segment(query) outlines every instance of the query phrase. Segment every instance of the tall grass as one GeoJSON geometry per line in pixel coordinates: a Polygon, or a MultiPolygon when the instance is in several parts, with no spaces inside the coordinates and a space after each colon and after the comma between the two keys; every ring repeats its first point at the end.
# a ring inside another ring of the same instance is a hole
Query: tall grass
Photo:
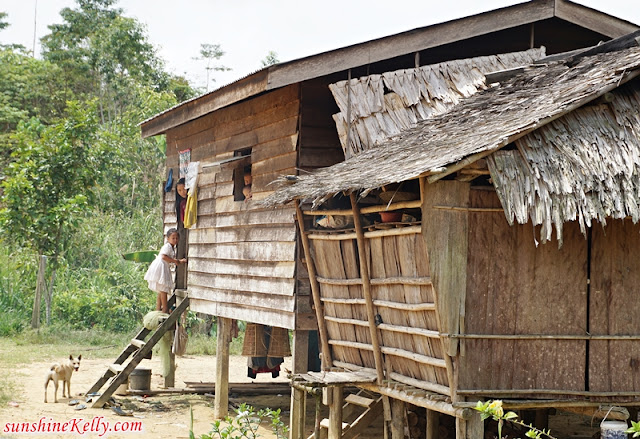
{"type": "MultiPolygon", "coordinates": [[[[95,212],[83,221],[79,229],[71,236],[67,237],[66,252],[60,257],[54,288],[51,320],[54,325],[65,325],[70,329],[79,330],[98,329],[116,332],[127,332],[140,325],[142,315],[155,308],[155,293],[149,290],[143,278],[147,265],[123,260],[122,254],[136,250],[159,248],[162,243],[162,226],[158,212],[135,212],[131,214],[109,214],[95,212]]],[[[0,242],[0,258],[7,262],[0,265],[0,305],[4,312],[0,313],[0,336],[14,336],[30,325],[37,274],[37,255],[25,248],[12,249],[8,244],[0,242]]],[[[41,318],[44,322],[44,304],[41,318]]]]}

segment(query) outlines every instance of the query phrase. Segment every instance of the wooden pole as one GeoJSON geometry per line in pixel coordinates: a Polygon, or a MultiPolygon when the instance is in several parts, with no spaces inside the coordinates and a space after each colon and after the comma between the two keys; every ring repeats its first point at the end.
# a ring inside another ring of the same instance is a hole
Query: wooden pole
{"type": "MultiPolygon", "coordinates": [[[[361,223],[359,206],[357,204],[356,195],[352,192],[350,196],[354,219],[354,225],[356,232],[357,243],[363,294],[365,300],[371,340],[373,351],[378,385],[382,385],[384,380],[384,364],[378,336],[378,332],[375,321],[375,311],[370,286],[370,277],[365,245],[365,239],[361,223]]],[[[384,418],[386,422],[391,420],[391,410],[389,398],[383,396],[384,418]]],[[[385,422],[384,434],[384,438],[388,439],[388,423],[385,422]]]]}
{"type": "Polygon", "coordinates": [[[375,311],[370,288],[370,280],[368,263],[366,254],[364,234],[361,226],[360,213],[355,194],[351,192],[350,196],[354,218],[354,223],[357,236],[358,251],[363,291],[366,307],[369,327],[376,369],[377,379],[377,384],[380,385],[384,382],[384,366],[375,319],[375,311]]]}
{"type": "Polygon", "coordinates": [[[392,409],[391,432],[391,439],[404,439],[404,429],[405,407],[405,403],[400,400],[393,399],[391,403],[392,409]]]}
{"type": "Polygon", "coordinates": [[[309,370],[308,365],[309,343],[309,331],[305,330],[294,330],[293,335],[293,360],[292,371],[294,374],[305,373],[309,370]]]}
{"type": "Polygon", "coordinates": [[[332,358],[330,348],[328,342],[328,334],[324,318],[323,305],[321,300],[320,289],[318,282],[314,264],[311,255],[310,244],[305,230],[304,221],[304,217],[301,209],[299,200],[295,200],[295,205],[300,235],[305,257],[310,283],[319,332],[319,337],[321,342],[322,352],[322,367],[324,371],[332,366],[332,358]]]}
{"type": "Polygon", "coordinates": [[[344,402],[342,385],[329,388],[331,389],[331,398],[329,408],[329,420],[328,439],[341,439],[342,435],[342,407],[344,402]]]}
{"type": "Polygon", "coordinates": [[[228,399],[229,377],[229,350],[231,326],[231,319],[218,317],[217,340],[216,365],[216,384],[214,406],[214,419],[221,419],[228,415],[228,399]]]}
{"type": "Polygon", "coordinates": [[[474,412],[470,418],[466,420],[461,418],[456,418],[456,439],[484,439],[484,423],[479,412],[474,412]]]}
{"type": "Polygon", "coordinates": [[[292,386],[290,417],[290,439],[304,439],[306,406],[306,400],[307,396],[306,391],[292,386]]]}
{"type": "Polygon", "coordinates": [[[46,288],[45,282],[45,278],[46,264],[47,257],[43,255],[39,255],[39,264],[34,302],[31,327],[34,329],[38,329],[40,326],[40,312],[42,293],[46,288]]]}
{"type": "Polygon", "coordinates": [[[426,439],[438,439],[439,435],[439,414],[437,411],[426,409],[426,439]]]}

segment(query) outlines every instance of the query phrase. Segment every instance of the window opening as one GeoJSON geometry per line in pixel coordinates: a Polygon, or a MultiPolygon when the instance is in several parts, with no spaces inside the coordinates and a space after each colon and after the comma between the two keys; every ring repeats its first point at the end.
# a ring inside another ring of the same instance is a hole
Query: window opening
{"type": "MultiPolygon", "coordinates": [[[[234,181],[234,201],[248,201],[252,196],[252,181],[251,164],[245,164],[244,166],[240,166],[234,169],[234,173],[233,177],[234,181]]],[[[240,150],[234,152],[235,157],[251,157],[251,148],[246,149],[240,150]]]]}

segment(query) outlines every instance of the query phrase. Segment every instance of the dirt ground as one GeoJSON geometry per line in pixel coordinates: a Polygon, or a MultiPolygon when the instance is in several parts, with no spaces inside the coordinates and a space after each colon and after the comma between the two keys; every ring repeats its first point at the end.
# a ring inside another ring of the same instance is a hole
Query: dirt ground
{"type": "MultiPolygon", "coordinates": [[[[143,399],[127,396],[115,396],[125,409],[132,409],[134,417],[119,416],[110,409],[94,409],[86,402],[86,409],[78,410],[68,404],[70,398],[61,398],[61,383],[58,392],[58,403],[53,403],[53,384],[49,383],[48,404],[44,403],[44,381],[50,362],[34,362],[17,370],[0,372],[11,374],[16,390],[11,402],[0,409],[0,438],[16,438],[35,437],[56,439],[77,437],[142,438],[172,439],[189,437],[190,411],[192,406],[194,417],[194,432],[197,436],[209,432],[213,419],[213,397],[192,394],[151,396],[143,399]],[[11,433],[12,429],[19,423],[36,424],[42,433],[11,433]],[[67,424],[67,433],[46,432],[46,427],[56,424],[67,424]]],[[[215,382],[215,356],[185,356],[177,358],[176,388],[186,388],[185,382],[215,382]]],[[[85,400],[79,395],[85,393],[104,372],[110,360],[83,358],[79,371],[74,373],[71,382],[72,399],[85,400]]],[[[269,374],[259,374],[254,381],[247,377],[247,357],[231,356],[230,361],[230,383],[287,381],[285,372],[275,379],[269,374]]],[[[160,362],[157,356],[151,360],[145,360],[137,367],[152,368],[152,389],[159,389],[163,382],[161,377],[156,371],[161,371],[160,362]]],[[[289,393],[270,397],[271,408],[288,408],[290,397],[289,393]]],[[[291,358],[287,358],[281,367],[291,369],[291,358]]],[[[274,437],[268,429],[260,433],[266,438],[274,437]]],[[[246,396],[244,401],[252,405],[251,396],[246,396]]]]}

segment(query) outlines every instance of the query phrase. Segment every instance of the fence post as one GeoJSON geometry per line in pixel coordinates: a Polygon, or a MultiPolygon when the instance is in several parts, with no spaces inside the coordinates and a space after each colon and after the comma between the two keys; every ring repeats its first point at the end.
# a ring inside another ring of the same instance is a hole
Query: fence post
{"type": "Polygon", "coordinates": [[[46,263],[47,257],[43,255],[39,255],[39,264],[34,302],[31,327],[34,329],[38,329],[40,326],[40,308],[42,293],[45,288],[45,279],[46,263]]]}

